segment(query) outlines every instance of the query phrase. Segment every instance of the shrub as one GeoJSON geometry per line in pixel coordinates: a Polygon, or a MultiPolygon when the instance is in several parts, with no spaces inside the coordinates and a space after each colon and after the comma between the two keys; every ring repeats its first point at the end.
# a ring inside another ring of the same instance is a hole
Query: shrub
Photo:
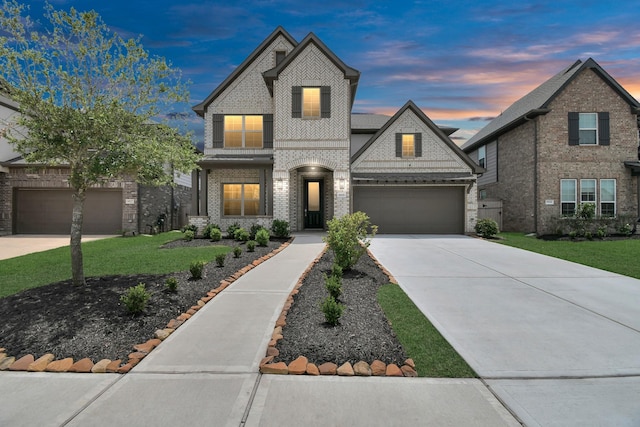
{"type": "Polygon", "coordinates": [[[187,224],[181,228],[181,232],[192,231],[193,231],[194,235],[197,231],[197,226],[193,224],[187,224]]]}
{"type": "Polygon", "coordinates": [[[290,233],[289,224],[286,220],[282,220],[274,219],[272,223],[271,229],[275,236],[279,238],[284,238],[289,237],[290,233]]]}
{"type": "Polygon", "coordinates": [[[236,222],[228,227],[227,230],[227,234],[229,238],[234,238],[236,230],[240,228],[240,227],[239,223],[236,222]]]}
{"type": "Polygon", "coordinates": [[[589,220],[594,219],[595,215],[595,210],[596,208],[594,203],[583,203],[581,204],[580,204],[576,212],[576,217],[586,220],[589,220]]]}
{"type": "Polygon", "coordinates": [[[253,224],[250,228],[249,233],[251,241],[252,240],[254,240],[258,231],[264,227],[258,224],[253,224]]]}
{"type": "Polygon", "coordinates": [[[220,228],[217,224],[210,224],[206,226],[203,231],[203,237],[206,239],[212,239],[212,234],[213,230],[217,229],[219,232],[220,228]]]}
{"type": "Polygon", "coordinates": [[[166,287],[169,292],[177,292],[178,282],[176,278],[174,277],[170,277],[166,280],[165,285],[166,287]]]}
{"type": "Polygon", "coordinates": [[[621,234],[626,236],[630,236],[632,233],[632,228],[630,224],[626,223],[619,226],[618,231],[621,234]]]}
{"type": "Polygon", "coordinates": [[[215,256],[215,260],[218,267],[224,267],[224,265],[226,258],[227,254],[225,253],[220,253],[222,254],[218,254],[215,256]]]}
{"type": "Polygon", "coordinates": [[[188,230],[184,232],[184,240],[188,242],[193,240],[195,237],[195,232],[191,230],[188,230]]]}
{"type": "Polygon", "coordinates": [[[342,293],[342,288],[341,277],[332,275],[325,277],[325,286],[331,297],[332,297],[337,301],[342,293]]]}
{"type": "Polygon", "coordinates": [[[337,264],[334,261],[334,264],[332,266],[331,275],[340,278],[342,278],[343,272],[342,268],[337,264]]]}
{"type": "Polygon", "coordinates": [[[215,242],[220,241],[222,238],[222,233],[219,228],[213,228],[210,232],[210,239],[215,242]]]}
{"type": "Polygon", "coordinates": [[[233,250],[234,258],[239,258],[242,253],[242,248],[238,246],[235,246],[233,250]]]}
{"type": "Polygon", "coordinates": [[[264,228],[261,228],[256,232],[255,239],[259,246],[265,247],[269,244],[270,234],[268,230],[264,228]]]}
{"type": "Polygon", "coordinates": [[[499,230],[498,229],[498,224],[493,219],[487,218],[482,219],[478,220],[475,226],[475,230],[477,234],[485,238],[489,238],[493,237],[498,234],[499,230]]]}
{"type": "Polygon", "coordinates": [[[585,238],[589,240],[593,240],[593,236],[591,232],[590,231],[586,231],[585,234],[585,238]]]}
{"type": "Polygon", "coordinates": [[[596,236],[601,239],[604,239],[607,235],[606,227],[599,227],[597,231],[596,232],[596,236]]]}
{"type": "Polygon", "coordinates": [[[189,270],[190,270],[191,275],[194,280],[198,280],[202,278],[203,276],[203,271],[205,264],[205,262],[201,260],[197,260],[191,262],[189,270]]]}
{"type": "Polygon", "coordinates": [[[235,230],[234,235],[233,235],[235,240],[238,241],[245,242],[249,240],[249,233],[243,228],[239,228],[235,230]]]}
{"type": "Polygon", "coordinates": [[[332,326],[336,326],[338,323],[344,309],[344,305],[338,303],[333,297],[329,296],[321,303],[321,308],[324,314],[326,322],[332,326]]]}
{"type": "Polygon", "coordinates": [[[125,294],[121,296],[120,300],[124,303],[128,311],[133,314],[138,314],[142,312],[145,308],[147,303],[151,296],[151,294],[146,290],[144,282],[137,285],[129,288],[125,294]]]}
{"type": "Polygon", "coordinates": [[[364,212],[357,212],[338,218],[334,218],[328,222],[328,229],[327,236],[323,238],[335,255],[335,262],[344,270],[349,270],[366,251],[366,249],[370,244],[370,239],[374,237],[377,231],[377,226],[370,224],[369,218],[364,212]]]}
{"type": "Polygon", "coordinates": [[[252,240],[249,240],[247,243],[247,251],[250,252],[254,252],[255,250],[256,245],[256,241],[252,240]]]}

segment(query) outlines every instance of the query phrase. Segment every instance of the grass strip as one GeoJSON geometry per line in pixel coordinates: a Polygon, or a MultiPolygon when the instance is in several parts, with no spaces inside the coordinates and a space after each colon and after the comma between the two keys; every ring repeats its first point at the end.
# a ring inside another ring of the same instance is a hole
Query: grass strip
{"type": "MultiPolygon", "coordinates": [[[[188,270],[191,261],[197,260],[212,261],[218,253],[230,252],[230,248],[225,246],[183,247],[168,249],[159,249],[163,244],[182,238],[182,232],[169,232],[151,236],[117,237],[83,243],[83,260],[86,277],[97,276],[137,274],[165,274],[188,270]]],[[[0,261],[0,298],[14,294],[23,290],[61,281],[71,279],[71,267],[70,250],[68,246],[0,261]]]]}
{"type": "Polygon", "coordinates": [[[381,287],[378,292],[377,298],[400,342],[403,346],[409,357],[413,359],[419,376],[424,377],[469,378],[478,377],[474,371],[437,330],[398,285],[388,284],[381,287]]]}

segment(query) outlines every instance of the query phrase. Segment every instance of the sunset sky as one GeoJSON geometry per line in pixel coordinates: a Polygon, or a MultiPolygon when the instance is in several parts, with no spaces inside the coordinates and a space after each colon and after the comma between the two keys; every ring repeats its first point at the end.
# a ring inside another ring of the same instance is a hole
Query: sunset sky
{"type": "MultiPolygon", "coordinates": [[[[142,44],[153,54],[167,57],[191,82],[191,98],[194,105],[201,101],[280,24],[299,42],[312,31],[348,65],[362,72],[353,111],[393,114],[410,98],[436,123],[461,128],[453,136],[459,145],[518,98],[578,59],[593,58],[638,99],[640,95],[640,9],[635,1],[504,1],[500,0],[472,1],[320,1],[267,0],[237,2],[176,0],[49,0],[58,9],[96,10],[111,28],[125,37],[143,35],[142,44]]],[[[30,16],[39,19],[43,1],[26,1],[31,7],[30,16]]],[[[203,120],[194,115],[190,126],[202,140],[203,120]]]]}

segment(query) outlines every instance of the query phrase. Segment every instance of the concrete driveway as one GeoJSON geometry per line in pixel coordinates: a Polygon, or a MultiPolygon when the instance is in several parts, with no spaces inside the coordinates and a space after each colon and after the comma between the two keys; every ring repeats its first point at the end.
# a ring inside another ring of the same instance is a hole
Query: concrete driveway
{"type": "Polygon", "coordinates": [[[504,404],[528,426],[571,425],[640,425],[640,292],[639,280],[478,239],[461,236],[404,236],[382,235],[375,238],[370,248],[375,257],[394,275],[406,293],[483,379],[504,404]]]}
{"type": "MultiPolygon", "coordinates": [[[[69,246],[70,242],[70,235],[10,235],[0,237],[0,260],[7,259],[32,253],[44,251],[65,246],[69,246]]],[[[85,242],[107,238],[116,236],[110,235],[88,235],[82,237],[82,242],[85,242]]]]}

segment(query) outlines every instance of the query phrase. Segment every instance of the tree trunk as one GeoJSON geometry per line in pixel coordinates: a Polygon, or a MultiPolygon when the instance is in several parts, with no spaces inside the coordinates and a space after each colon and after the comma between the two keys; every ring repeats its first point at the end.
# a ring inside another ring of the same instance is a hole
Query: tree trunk
{"type": "Polygon", "coordinates": [[[83,266],[83,258],[81,245],[83,218],[83,211],[86,194],[84,189],[75,189],[73,196],[73,202],[72,219],[70,235],[71,264],[72,270],[72,281],[75,286],[86,285],[83,266]]]}

